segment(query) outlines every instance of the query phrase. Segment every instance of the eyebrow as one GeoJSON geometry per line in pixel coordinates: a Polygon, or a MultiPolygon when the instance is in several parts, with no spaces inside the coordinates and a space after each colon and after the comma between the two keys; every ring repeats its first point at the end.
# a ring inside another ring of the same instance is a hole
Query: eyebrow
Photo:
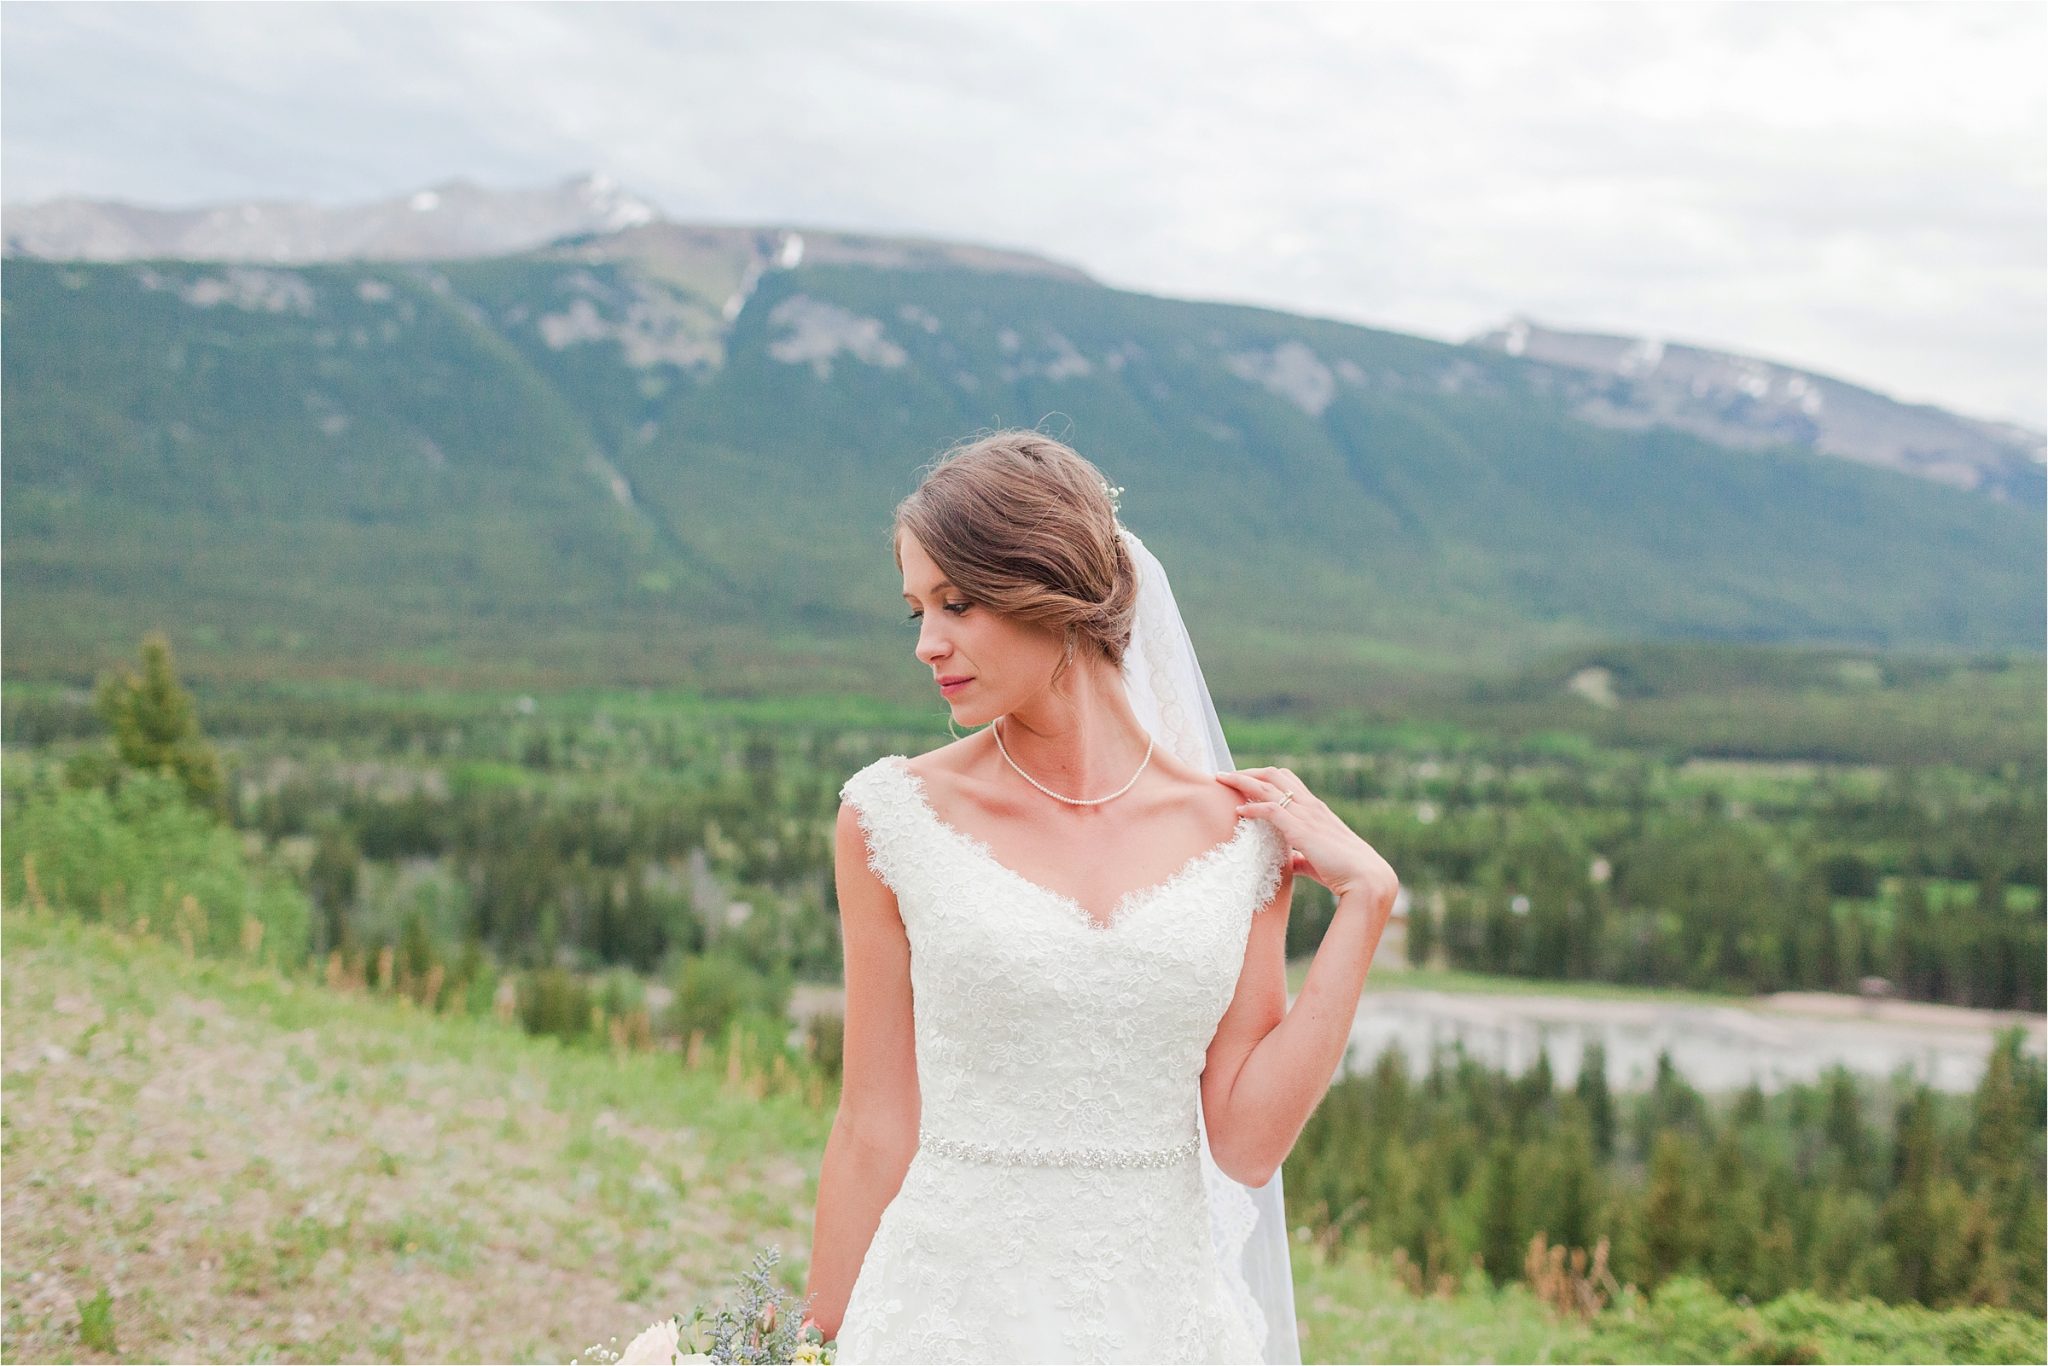
{"type": "MultiPolygon", "coordinates": [[[[942,580],[932,586],[932,591],[935,592],[940,589],[954,587],[947,581],[942,580]]],[[[911,593],[906,590],[901,594],[905,599],[914,602],[918,600],[911,593]]]]}

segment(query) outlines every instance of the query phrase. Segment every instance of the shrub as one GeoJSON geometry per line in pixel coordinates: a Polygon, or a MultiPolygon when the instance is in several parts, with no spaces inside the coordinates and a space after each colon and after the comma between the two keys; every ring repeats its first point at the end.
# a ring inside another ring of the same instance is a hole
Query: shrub
{"type": "Polygon", "coordinates": [[[311,906],[286,872],[249,862],[238,834],[189,802],[183,782],[168,774],[146,770],[129,773],[113,795],[99,788],[80,789],[40,778],[11,794],[5,841],[0,846],[0,871],[7,903],[40,907],[188,943],[195,954],[224,957],[248,955],[292,972],[303,966],[310,946],[311,906]]]}
{"type": "Polygon", "coordinates": [[[675,998],[668,1008],[667,1029],[685,1040],[693,1032],[701,1032],[707,1042],[720,1041],[733,1021],[743,1013],[774,1019],[785,1019],[792,985],[786,973],[769,976],[726,952],[682,957],[674,978],[675,998]]]}
{"type": "Polygon", "coordinates": [[[517,990],[519,1019],[528,1034],[551,1035],[571,1043],[588,1034],[592,1026],[593,997],[588,985],[572,973],[560,967],[545,967],[526,974],[519,981],[517,990]]]}

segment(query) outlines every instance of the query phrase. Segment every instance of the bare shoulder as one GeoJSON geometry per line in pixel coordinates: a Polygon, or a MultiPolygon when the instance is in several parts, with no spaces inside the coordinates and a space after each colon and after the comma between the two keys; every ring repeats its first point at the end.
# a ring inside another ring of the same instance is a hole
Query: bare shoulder
{"type": "Polygon", "coordinates": [[[1172,806],[1190,808],[1201,812],[1210,827],[1221,832],[1219,839],[1235,828],[1237,818],[1236,808],[1242,799],[1235,789],[1217,779],[1214,774],[1194,767],[1161,750],[1156,750],[1152,761],[1173,783],[1166,791],[1165,800],[1172,806]]]}
{"type": "Polygon", "coordinates": [[[907,758],[905,762],[912,773],[921,778],[928,780],[935,776],[946,778],[957,778],[969,772],[969,761],[977,751],[988,743],[983,737],[985,732],[978,732],[907,758]]]}

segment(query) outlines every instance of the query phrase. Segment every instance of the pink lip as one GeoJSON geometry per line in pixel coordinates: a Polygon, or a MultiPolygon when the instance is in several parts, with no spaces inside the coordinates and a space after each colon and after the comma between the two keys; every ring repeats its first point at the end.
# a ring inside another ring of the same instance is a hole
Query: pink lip
{"type": "Polygon", "coordinates": [[[974,680],[971,677],[949,682],[939,684],[942,695],[950,695],[974,680]]]}

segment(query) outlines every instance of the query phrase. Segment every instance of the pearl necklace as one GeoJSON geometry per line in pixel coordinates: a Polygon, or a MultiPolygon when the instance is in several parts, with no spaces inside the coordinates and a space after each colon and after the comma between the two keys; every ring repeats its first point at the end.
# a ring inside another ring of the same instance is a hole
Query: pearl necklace
{"type": "Polygon", "coordinates": [[[1090,805],[1104,803],[1128,791],[1142,773],[1149,761],[1157,737],[1148,736],[1148,744],[1146,753],[1137,770],[1121,788],[1103,797],[1092,799],[1077,799],[1055,792],[1041,784],[1018,766],[1010,756],[1003,742],[998,721],[990,729],[1003,756],[1013,769],[1039,790],[1063,802],[1075,805],[1090,805]]]}

